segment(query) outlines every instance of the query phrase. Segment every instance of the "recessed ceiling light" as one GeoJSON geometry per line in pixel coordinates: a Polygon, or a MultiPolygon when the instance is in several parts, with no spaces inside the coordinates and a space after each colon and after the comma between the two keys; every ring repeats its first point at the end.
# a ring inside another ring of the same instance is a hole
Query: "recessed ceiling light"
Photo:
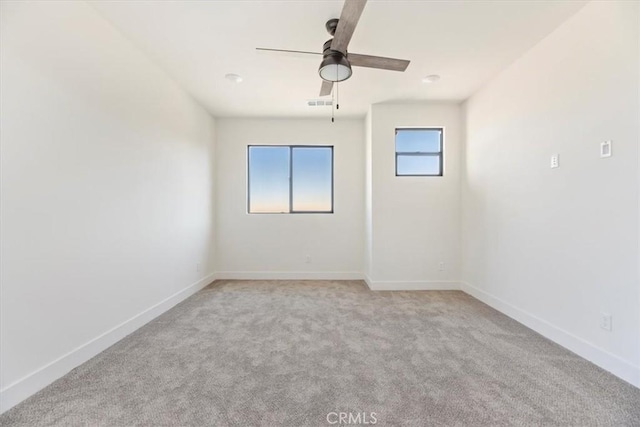
{"type": "Polygon", "coordinates": [[[243,79],[240,75],[231,73],[225,75],[225,78],[232,82],[237,83],[239,83],[243,81],[243,79]]]}
{"type": "Polygon", "coordinates": [[[422,81],[424,83],[434,83],[440,80],[440,76],[436,74],[432,74],[434,75],[429,75],[423,78],[422,81]]]}

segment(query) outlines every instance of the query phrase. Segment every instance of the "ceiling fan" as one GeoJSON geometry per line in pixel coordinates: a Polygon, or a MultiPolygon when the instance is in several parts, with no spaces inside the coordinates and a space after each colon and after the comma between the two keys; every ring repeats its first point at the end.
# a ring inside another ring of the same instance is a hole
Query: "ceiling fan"
{"type": "Polygon", "coordinates": [[[325,96],[331,94],[334,82],[344,81],[351,77],[352,73],[351,66],[355,66],[397,71],[405,71],[411,61],[398,59],[351,53],[346,50],[348,46],[367,1],[368,0],[346,0],[339,19],[330,19],[325,25],[328,32],[333,38],[324,43],[323,53],[279,49],[261,48],[255,48],[260,51],[319,55],[323,57],[319,67],[319,75],[323,80],[319,96],[325,96]]]}

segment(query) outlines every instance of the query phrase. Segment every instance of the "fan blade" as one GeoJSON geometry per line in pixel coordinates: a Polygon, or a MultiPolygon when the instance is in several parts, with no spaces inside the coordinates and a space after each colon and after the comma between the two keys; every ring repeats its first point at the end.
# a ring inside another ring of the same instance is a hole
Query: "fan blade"
{"type": "Polygon", "coordinates": [[[320,96],[326,96],[331,94],[333,85],[333,82],[332,82],[324,80],[323,79],[320,94],[320,96]]]}
{"type": "Polygon", "coordinates": [[[399,59],[365,55],[348,53],[347,58],[349,62],[352,66],[356,66],[397,71],[405,71],[410,63],[410,60],[403,60],[399,59]]]}
{"type": "Polygon", "coordinates": [[[256,48],[256,51],[260,52],[273,53],[285,54],[289,54],[293,56],[310,55],[317,55],[322,56],[322,53],[305,51],[291,50],[278,49],[264,48],[256,48]]]}
{"type": "Polygon", "coordinates": [[[342,52],[343,54],[347,54],[347,47],[352,37],[356,26],[366,4],[367,0],[345,0],[344,4],[338,23],[330,49],[342,52]]]}

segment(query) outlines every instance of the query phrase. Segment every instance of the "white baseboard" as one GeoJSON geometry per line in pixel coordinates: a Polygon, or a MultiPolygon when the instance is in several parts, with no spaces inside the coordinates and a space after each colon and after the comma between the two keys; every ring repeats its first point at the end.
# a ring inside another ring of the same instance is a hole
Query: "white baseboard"
{"type": "Polygon", "coordinates": [[[363,279],[365,283],[368,287],[371,291],[372,290],[373,282],[369,276],[365,273],[363,275],[363,279]]]}
{"type": "Polygon", "coordinates": [[[549,339],[635,386],[640,388],[640,366],[636,366],[548,322],[482,290],[466,282],[462,282],[460,287],[463,291],[549,339]]]}
{"type": "Polygon", "coordinates": [[[402,291],[425,290],[460,290],[460,283],[456,281],[374,281],[365,275],[364,279],[369,288],[374,291],[402,291]]]}
{"type": "Polygon", "coordinates": [[[304,280],[362,280],[364,275],[360,272],[339,272],[303,271],[220,271],[215,274],[217,280],[304,280]]]}
{"type": "Polygon", "coordinates": [[[195,293],[202,289],[215,280],[215,274],[212,273],[195,283],[176,293],[82,345],[17,381],[0,390],[0,413],[4,412],[63,376],[76,367],[85,362],[152,320],[195,293]]]}

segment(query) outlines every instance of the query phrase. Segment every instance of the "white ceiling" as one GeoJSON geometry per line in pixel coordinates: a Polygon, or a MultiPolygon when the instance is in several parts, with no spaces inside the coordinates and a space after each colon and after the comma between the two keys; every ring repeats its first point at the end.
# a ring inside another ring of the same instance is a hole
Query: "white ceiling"
{"type": "MultiPolygon", "coordinates": [[[[330,107],[307,107],[306,100],[318,98],[321,81],[317,73],[320,57],[257,53],[255,47],[266,47],[320,52],[324,42],[330,38],[323,25],[328,19],[339,17],[343,2],[302,0],[268,1],[125,1],[100,0],[89,3],[171,76],[215,116],[255,116],[270,117],[329,116],[330,107]],[[239,73],[245,81],[235,85],[223,77],[228,73],[239,73]]],[[[431,1],[369,0],[349,46],[351,52],[408,59],[412,61],[405,73],[354,67],[353,76],[340,85],[340,116],[363,116],[372,103],[400,101],[436,100],[461,101],[470,96],[489,79],[511,63],[583,6],[587,1],[543,1],[539,0],[491,1],[431,1]],[[441,81],[425,85],[420,79],[429,74],[441,74],[441,81]]]]}

